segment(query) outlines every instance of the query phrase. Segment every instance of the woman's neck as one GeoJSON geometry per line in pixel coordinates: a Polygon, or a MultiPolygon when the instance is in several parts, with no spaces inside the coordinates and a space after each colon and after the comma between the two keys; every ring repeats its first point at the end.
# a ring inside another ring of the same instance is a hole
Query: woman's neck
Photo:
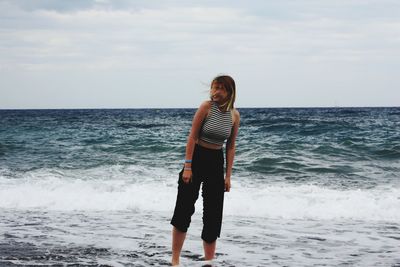
{"type": "Polygon", "coordinates": [[[223,103],[221,103],[214,101],[217,105],[220,110],[222,111],[226,111],[226,107],[229,101],[227,101],[223,103]]]}

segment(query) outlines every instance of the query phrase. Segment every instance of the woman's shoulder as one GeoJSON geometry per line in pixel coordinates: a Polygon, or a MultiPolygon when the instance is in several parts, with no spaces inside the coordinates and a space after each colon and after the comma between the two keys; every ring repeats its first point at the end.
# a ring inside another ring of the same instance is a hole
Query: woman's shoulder
{"type": "Polygon", "coordinates": [[[236,122],[240,122],[240,115],[239,111],[235,108],[233,108],[232,111],[233,115],[233,119],[234,123],[236,122]]]}
{"type": "Polygon", "coordinates": [[[200,105],[198,109],[199,114],[202,114],[203,117],[207,117],[211,108],[212,102],[211,100],[205,100],[207,101],[203,101],[200,105]]]}
{"type": "Polygon", "coordinates": [[[209,110],[212,105],[212,102],[214,101],[210,100],[206,100],[202,102],[199,108],[200,109],[202,109],[209,110]]]}
{"type": "Polygon", "coordinates": [[[240,118],[240,114],[238,110],[235,108],[233,108],[233,113],[235,117],[239,119],[240,118]]]}

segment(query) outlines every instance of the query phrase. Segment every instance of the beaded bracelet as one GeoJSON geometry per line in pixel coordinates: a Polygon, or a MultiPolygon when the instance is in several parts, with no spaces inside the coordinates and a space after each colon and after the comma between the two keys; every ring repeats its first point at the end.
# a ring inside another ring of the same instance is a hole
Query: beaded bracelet
{"type": "Polygon", "coordinates": [[[192,160],[190,159],[185,159],[185,163],[192,163],[192,160]]]}
{"type": "Polygon", "coordinates": [[[191,170],[191,168],[185,167],[184,170],[191,170]]]}

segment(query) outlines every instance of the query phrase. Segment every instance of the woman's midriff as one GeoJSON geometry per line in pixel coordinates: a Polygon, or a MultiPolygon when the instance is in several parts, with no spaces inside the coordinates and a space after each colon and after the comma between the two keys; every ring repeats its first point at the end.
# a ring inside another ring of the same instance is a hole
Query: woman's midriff
{"type": "Polygon", "coordinates": [[[220,145],[218,145],[206,142],[202,140],[198,139],[197,139],[196,143],[201,146],[206,148],[218,150],[222,148],[222,146],[220,145]]]}

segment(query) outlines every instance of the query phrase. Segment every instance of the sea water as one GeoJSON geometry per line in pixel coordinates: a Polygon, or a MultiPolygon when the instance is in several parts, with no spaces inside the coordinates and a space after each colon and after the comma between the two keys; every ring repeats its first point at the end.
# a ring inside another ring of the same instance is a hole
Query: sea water
{"type": "MultiPolygon", "coordinates": [[[[186,143],[195,109],[100,109],[64,110],[0,110],[0,266],[40,265],[87,266],[168,266],[171,258],[171,218],[176,198],[178,174],[183,164],[186,143]]],[[[231,192],[225,194],[224,215],[221,237],[217,243],[217,254],[212,266],[400,266],[400,108],[240,108],[241,124],[237,139],[231,192]]],[[[202,226],[202,200],[200,195],[184,247],[181,260],[183,266],[203,266],[202,242],[200,237],[202,226]]]]}

